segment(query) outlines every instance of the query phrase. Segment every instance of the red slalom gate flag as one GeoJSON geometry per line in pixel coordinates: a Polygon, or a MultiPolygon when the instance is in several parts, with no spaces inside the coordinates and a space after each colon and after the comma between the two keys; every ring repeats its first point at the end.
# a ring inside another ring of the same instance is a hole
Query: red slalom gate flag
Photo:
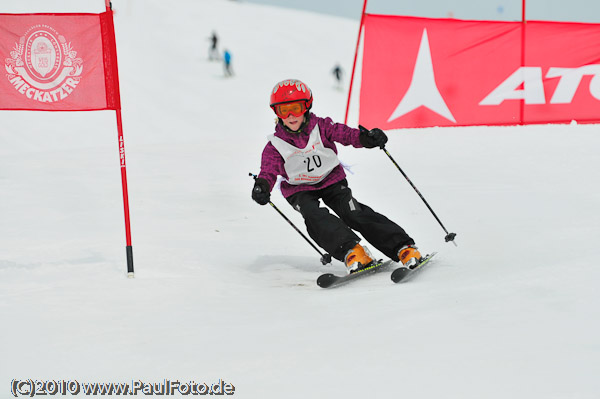
{"type": "Polygon", "coordinates": [[[66,111],[116,110],[116,115],[125,222],[127,273],[128,277],[134,277],[133,259],[123,131],[122,124],[115,35],[110,0],[105,0],[106,12],[98,14],[82,13],[72,13],[0,14],[0,60],[4,60],[5,74],[0,77],[0,110],[66,111]]]}
{"type": "Polygon", "coordinates": [[[471,21],[375,15],[366,14],[359,121],[363,126],[387,129],[438,126],[491,125],[542,123],[600,122],[600,24],[528,21],[524,24],[519,22],[471,21]]]}
{"type": "Polygon", "coordinates": [[[75,13],[71,14],[0,14],[0,52],[5,68],[5,74],[0,79],[0,109],[11,110],[79,111],[90,110],[120,109],[120,101],[112,11],[98,14],[75,13]]]}

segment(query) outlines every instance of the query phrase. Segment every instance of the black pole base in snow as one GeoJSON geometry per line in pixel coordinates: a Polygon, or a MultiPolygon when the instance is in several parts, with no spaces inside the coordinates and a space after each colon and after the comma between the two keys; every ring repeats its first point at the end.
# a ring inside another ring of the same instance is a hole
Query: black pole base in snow
{"type": "Polygon", "coordinates": [[[127,277],[130,278],[134,278],[133,256],[133,253],[132,246],[126,246],[127,267],[127,277]]]}
{"type": "Polygon", "coordinates": [[[456,236],[456,233],[448,233],[445,238],[446,243],[447,242],[451,242],[456,246],[457,246],[456,242],[454,240],[456,236]]]}
{"type": "Polygon", "coordinates": [[[326,254],[323,254],[320,260],[323,265],[324,265],[328,264],[332,262],[332,258],[330,254],[328,253],[324,253],[326,254]]]}

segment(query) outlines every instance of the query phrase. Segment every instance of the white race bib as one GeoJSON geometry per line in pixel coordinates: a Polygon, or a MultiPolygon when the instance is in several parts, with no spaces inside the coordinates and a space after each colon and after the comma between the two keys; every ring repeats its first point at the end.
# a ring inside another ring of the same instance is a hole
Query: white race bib
{"type": "Polygon", "coordinates": [[[336,153],[332,149],[324,147],[321,136],[319,127],[317,123],[312,131],[308,143],[304,149],[300,149],[273,135],[269,136],[271,142],[284,159],[284,167],[288,177],[288,183],[293,185],[308,184],[315,184],[320,182],[340,163],[336,153]]]}

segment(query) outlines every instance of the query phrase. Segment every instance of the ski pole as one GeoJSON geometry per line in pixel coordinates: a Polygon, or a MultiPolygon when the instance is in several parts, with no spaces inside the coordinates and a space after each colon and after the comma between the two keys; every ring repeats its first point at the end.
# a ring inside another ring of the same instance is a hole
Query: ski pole
{"type": "MultiPolygon", "coordinates": [[[[304,235],[296,226],[293,222],[286,217],[282,211],[280,211],[278,207],[271,201],[267,202],[303,237],[321,256],[320,262],[324,265],[331,263],[332,259],[330,254],[326,253],[324,254],[304,235]]],[[[255,181],[257,179],[257,175],[249,173],[249,176],[252,176],[255,181]]]]}
{"type": "Polygon", "coordinates": [[[447,242],[451,241],[456,247],[458,245],[454,242],[455,236],[456,238],[456,233],[449,233],[433,210],[427,202],[423,196],[409,178],[400,167],[384,146],[383,145],[382,149],[390,159],[404,177],[413,188],[425,204],[429,210],[446,233],[445,240],[447,242]]]}

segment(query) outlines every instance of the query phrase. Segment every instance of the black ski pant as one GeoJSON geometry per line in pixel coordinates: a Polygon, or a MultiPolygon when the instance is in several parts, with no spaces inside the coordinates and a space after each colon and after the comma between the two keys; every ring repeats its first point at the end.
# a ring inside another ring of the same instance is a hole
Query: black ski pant
{"type": "Polygon", "coordinates": [[[287,198],[288,202],[303,215],[309,236],[320,246],[335,258],[343,262],[346,254],[361,240],[353,230],[358,232],[374,247],[393,260],[398,261],[398,250],[406,245],[413,245],[414,241],[401,227],[386,217],[374,211],[369,207],[360,203],[353,198],[351,190],[348,186],[347,179],[323,189],[298,192],[287,198]],[[320,198],[338,217],[332,215],[326,207],[320,206],[320,198]]]}

